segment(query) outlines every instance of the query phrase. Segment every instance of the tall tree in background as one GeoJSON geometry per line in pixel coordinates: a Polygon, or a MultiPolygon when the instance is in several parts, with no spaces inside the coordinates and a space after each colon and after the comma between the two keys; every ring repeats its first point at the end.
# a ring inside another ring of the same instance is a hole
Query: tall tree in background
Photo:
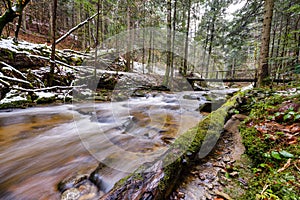
{"type": "Polygon", "coordinates": [[[30,0],[15,1],[15,2],[13,5],[11,0],[4,0],[4,1],[6,5],[6,10],[2,16],[0,18],[0,35],[1,37],[4,28],[8,23],[13,21],[15,19],[13,18],[20,17],[22,14],[23,10],[25,7],[30,1],[30,0]]]}
{"type": "Polygon", "coordinates": [[[175,58],[174,54],[175,44],[176,31],[176,27],[177,11],[177,0],[175,0],[174,3],[173,21],[172,30],[173,31],[172,36],[172,47],[171,62],[171,79],[173,78],[174,70],[174,58],[175,58]]]}
{"type": "Polygon", "coordinates": [[[273,14],[274,0],[265,0],[264,8],[264,16],[262,34],[261,44],[260,55],[258,73],[258,82],[257,80],[258,87],[263,86],[265,82],[265,80],[268,76],[268,65],[269,53],[270,35],[272,19],[273,14]]]}
{"type": "Polygon", "coordinates": [[[48,83],[50,87],[51,86],[53,85],[54,72],[56,64],[55,63],[56,42],[56,25],[57,7],[57,0],[53,0],[52,11],[51,18],[52,28],[51,33],[52,31],[52,43],[51,58],[50,71],[48,83]]]}
{"type": "Polygon", "coordinates": [[[189,35],[190,27],[191,11],[191,0],[188,0],[187,11],[188,12],[187,21],[186,31],[185,34],[186,34],[185,39],[185,52],[184,56],[183,71],[183,75],[186,75],[187,73],[188,58],[189,48],[189,35]]]}
{"type": "Polygon", "coordinates": [[[172,52],[171,53],[172,43],[171,45],[172,39],[171,31],[172,25],[172,5],[171,0],[167,0],[167,45],[167,53],[166,70],[164,79],[164,83],[163,83],[166,87],[169,83],[169,80],[171,64],[171,60],[172,52]]]}

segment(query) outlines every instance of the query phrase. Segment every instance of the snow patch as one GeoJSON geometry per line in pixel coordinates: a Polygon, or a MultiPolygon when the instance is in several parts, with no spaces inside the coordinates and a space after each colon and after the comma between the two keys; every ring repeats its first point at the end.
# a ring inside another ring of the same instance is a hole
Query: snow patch
{"type": "Polygon", "coordinates": [[[36,95],[40,98],[48,98],[55,97],[55,94],[54,93],[44,92],[35,92],[36,95]]]}
{"type": "Polygon", "coordinates": [[[27,93],[21,93],[21,94],[16,90],[12,90],[6,94],[5,98],[3,98],[0,102],[0,104],[9,103],[19,101],[27,101],[27,93]]]}

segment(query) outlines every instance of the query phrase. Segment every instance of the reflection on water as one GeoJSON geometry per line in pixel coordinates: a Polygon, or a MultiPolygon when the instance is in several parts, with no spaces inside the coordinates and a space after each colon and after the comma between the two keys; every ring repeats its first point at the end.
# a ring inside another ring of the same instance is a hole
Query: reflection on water
{"type": "Polygon", "coordinates": [[[123,102],[95,103],[87,103],[75,105],[67,105],[25,109],[0,114],[0,199],[58,199],[59,195],[56,186],[59,181],[70,175],[83,174],[89,174],[96,168],[99,161],[116,170],[103,170],[102,174],[106,185],[105,190],[111,188],[114,183],[141,164],[154,159],[159,156],[178,135],[197,123],[201,116],[196,110],[200,102],[196,100],[187,100],[182,98],[182,94],[161,94],[154,97],[133,99],[123,102]]]}

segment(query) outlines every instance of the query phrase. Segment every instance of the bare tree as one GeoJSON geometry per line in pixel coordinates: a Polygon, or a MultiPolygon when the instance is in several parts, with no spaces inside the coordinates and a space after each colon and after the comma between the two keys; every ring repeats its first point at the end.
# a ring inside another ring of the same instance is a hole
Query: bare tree
{"type": "Polygon", "coordinates": [[[1,37],[4,28],[8,23],[13,21],[15,19],[13,18],[20,17],[22,14],[22,12],[25,7],[30,1],[30,0],[17,1],[16,0],[14,4],[12,4],[11,0],[4,0],[5,4],[6,2],[7,7],[6,11],[4,13],[0,18],[0,35],[1,37]]]}

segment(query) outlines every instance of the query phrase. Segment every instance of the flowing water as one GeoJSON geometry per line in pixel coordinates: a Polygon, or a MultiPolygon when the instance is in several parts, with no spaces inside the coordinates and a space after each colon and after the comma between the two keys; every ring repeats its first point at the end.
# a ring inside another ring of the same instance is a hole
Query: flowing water
{"type": "Polygon", "coordinates": [[[176,94],[158,93],[149,97],[133,98],[127,101],[99,103],[87,103],[29,108],[24,110],[15,110],[11,112],[0,112],[0,199],[22,199],[26,200],[39,199],[59,199],[60,195],[56,188],[57,184],[66,177],[76,174],[90,174],[97,166],[100,161],[114,170],[106,170],[102,171],[105,185],[102,189],[105,193],[112,187],[114,183],[136,168],[141,164],[152,160],[160,156],[178,135],[195,125],[202,117],[197,109],[204,93],[190,95],[192,100],[183,99],[186,92],[176,94]]]}

